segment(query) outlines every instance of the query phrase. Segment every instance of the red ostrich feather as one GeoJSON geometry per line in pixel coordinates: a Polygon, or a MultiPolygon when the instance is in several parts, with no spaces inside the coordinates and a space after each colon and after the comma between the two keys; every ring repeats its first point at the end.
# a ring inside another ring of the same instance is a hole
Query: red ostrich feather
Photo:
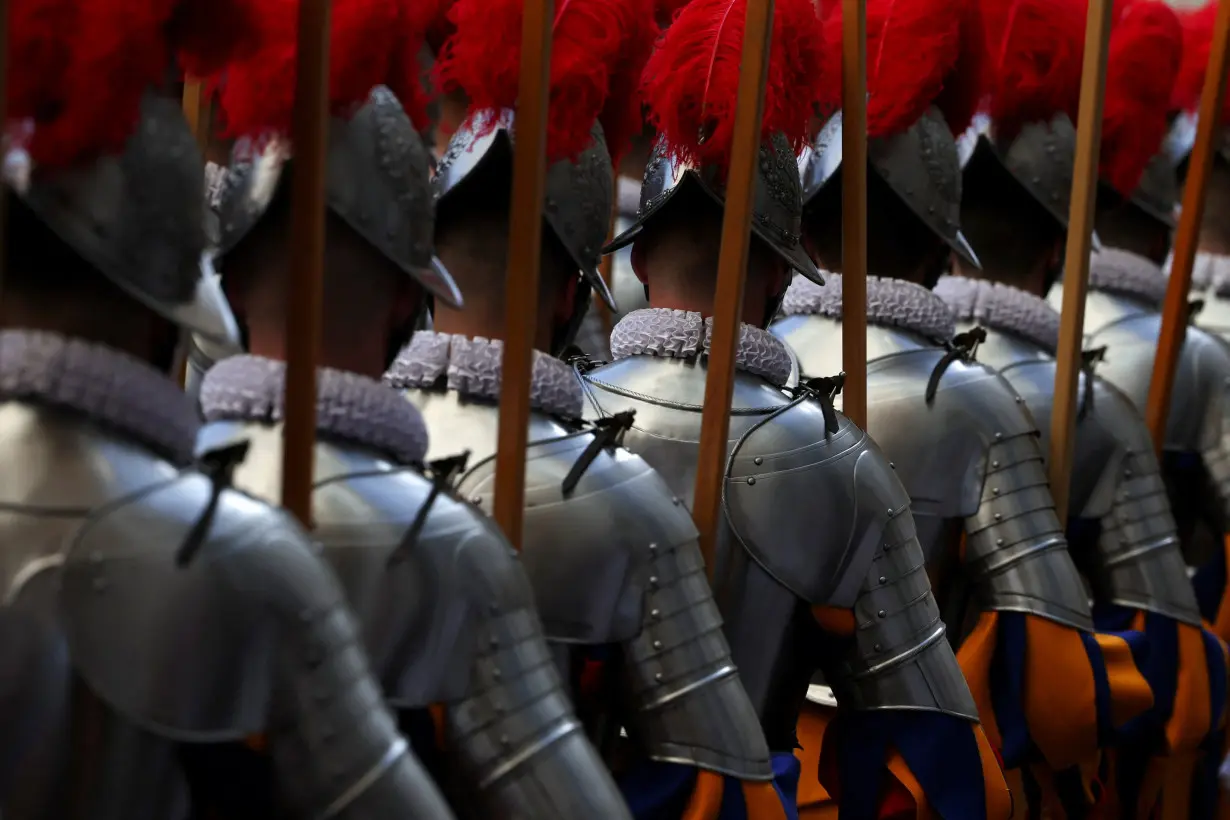
{"type": "MultiPolygon", "coordinates": [[[[1215,1],[1201,8],[1178,13],[1183,32],[1183,48],[1179,74],[1172,93],[1171,108],[1177,111],[1194,111],[1198,108],[1209,60],[1217,7],[1215,1]]],[[[1229,97],[1224,111],[1230,111],[1229,97]]]]}
{"type": "Polygon", "coordinates": [[[1014,0],[1006,4],[999,0],[987,0],[984,11],[991,65],[986,111],[996,124],[998,136],[1011,140],[1027,123],[1049,120],[1058,113],[1065,113],[1076,122],[1083,57],[1085,16],[1083,6],[1073,0],[1014,0]]]}
{"type": "Polygon", "coordinates": [[[1183,46],[1183,32],[1177,14],[1161,0],[1135,0],[1117,7],[1109,48],[1103,115],[1100,168],[1102,178],[1121,194],[1128,196],[1134,191],[1147,164],[1158,151],[1167,132],[1171,98],[1179,72],[1183,46]]]}
{"type": "MultiPolygon", "coordinates": [[[[968,127],[986,91],[990,69],[981,7],[976,0],[867,0],[867,35],[868,131],[870,137],[882,137],[903,132],[917,122],[932,104],[939,107],[953,133],[961,133],[968,127]]],[[[840,83],[842,10],[836,3],[824,14],[824,39],[828,44],[828,83],[840,83]]],[[[826,96],[835,95],[835,84],[826,96]]]]}
{"type": "MultiPolygon", "coordinates": [[[[373,87],[386,83],[397,95],[417,126],[426,124],[425,97],[417,56],[422,34],[413,28],[407,0],[333,0],[330,45],[329,105],[333,115],[345,118],[367,99],[373,87]]],[[[300,0],[260,0],[258,22],[261,37],[259,49],[249,56],[231,61],[216,78],[220,112],[225,137],[288,135],[292,129],[297,62],[297,23],[300,0]]]]}
{"type": "MultiPolygon", "coordinates": [[[[684,162],[726,169],[730,159],[747,5],[747,0],[693,0],[681,10],[663,36],[646,68],[644,92],[652,123],[662,136],[673,154],[684,162]]],[[[817,11],[811,0],[777,0],[774,18],[761,136],[782,133],[797,150],[807,143],[810,122],[818,97],[823,66],[823,44],[817,36],[817,11]]]]}
{"type": "MultiPolygon", "coordinates": [[[[615,140],[627,139],[623,134],[640,130],[624,123],[634,105],[620,74],[634,71],[646,37],[652,39],[652,7],[644,0],[562,0],[556,5],[551,54],[547,149],[549,159],[575,158],[590,145],[592,124],[605,113],[615,140]]],[[[436,69],[439,88],[447,92],[462,90],[470,101],[470,121],[480,135],[495,127],[500,112],[516,109],[520,69],[523,0],[456,0],[448,17],[456,31],[443,48],[436,69]]]]}

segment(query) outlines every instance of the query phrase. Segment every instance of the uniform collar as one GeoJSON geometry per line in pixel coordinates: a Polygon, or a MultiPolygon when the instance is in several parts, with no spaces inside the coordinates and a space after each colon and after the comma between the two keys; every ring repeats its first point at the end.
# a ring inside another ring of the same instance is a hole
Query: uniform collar
{"type": "MultiPolygon", "coordinates": [[[[426,428],[417,410],[394,391],[374,380],[352,373],[322,367],[318,370],[317,434],[377,450],[401,464],[417,464],[422,462],[427,451],[428,439],[426,428]]],[[[207,421],[237,421],[264,424],[278,423],[284,420],[285,363],[256,356],[234,356],[221,361],[207,372],[202,383],[200,397],[202,411],[207,421]]]]}
{"type": "Polygon", "coordinates": [[[1167,287],[1167,278],[1160,266],[1145,257],[1121,249],[1105,248],[1092,256],[1089,274],[1089,286],[1092,290],[1129,297],[1159,309],[1164,300],[1167,287]]]}
{"type": "Polygon", "coordinates": [[[137,441],[180,466],[190,464],[200,423],[191,400],[172,380],[143,361],[104,346],[51,333],[25,330],[0,330],[0,399],[28,401],[74,411],[137,441]]]}
{"type": "MultiPolygon", "coordinates": [[[[503,341],[428,331],[417,331],[383,378],[386,383],[397,389],[425,389],[442,386],[466,396],[498,402],[501,386],[503,341]]],[[[571,367],[566,363],[539,351],[533,351],[531,405],[533,409],[567,419],[580,419],[583,407],[583,392],[571,367]]]]}
{"type": "MultiPolygon", "coordinates": [[[[636,355],[648,355],[671,358],[697,358],[703,348],[707,355],[712,336],[712,317],[702,320],[701,313],[660,308],[648,308],[631,312],[616,325],[611,336],[611,350],[613,358],[618,359],[636,355]]],[[[762,377],[779,387],[786,383],[791,373],[791,357],[785,345],[768,331],[742,323],[736,354],[736,368],[762,377]]]]}
{"type": "Polygon", "coordinates": [[[978,280],[957,276],[944,276],[933,291],[946,302],[959,321],[975,322],[994,330],[1014,334],[1053,354],[1057,348],[1060,321],[1059,314],[1044,300],[1019,288],[986,280],[978,280]]]}
{"type": "MultiPolygon", "coordinates": [[[[947,342],[955,333],[955,317],[942,298],[920,285],[900,280],[867,276],[867,319],[870,324],[902,328],[940,342],[947,342]]],[[[841,321],[842,315],[843,276],[824,271],[825,285],[819,285],[797,275],[787,292],[782,308],[783,315],[819,315],[841,321]]]]}

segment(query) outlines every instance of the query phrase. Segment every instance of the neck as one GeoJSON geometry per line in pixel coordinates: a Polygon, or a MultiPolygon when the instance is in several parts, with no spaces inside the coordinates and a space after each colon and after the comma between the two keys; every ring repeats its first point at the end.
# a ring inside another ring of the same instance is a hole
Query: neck
{"type": "MultiPolygon", "coordinates": [[[[345,328],[350,332],[342,332],[336,326],[336,322],[328,323],[322,336],[317,366],[364,376],[378,380],[385,370],[388,357],[387,340],[373,330],[370,321],[364,325],[345,328]]],[[[252,355],[280,362],[288,361],[288,348],[284,324],[279,321],[249,323],[248,349],[252,355]]]]}
{"type": "MultiPolygon", "coordinates": [[[[479,337],[495,340],[504,340],[506,335],[507,311],[504,282],[508,273],[495,266],[440,249],[439,254],[446,267],[459,283],[464,283],[465,304],[462,310],[455,310],[438,303],[433,314],[433,327],[437,332],[474,338],[479,337]],[[477,283],[490,283],[486,288],[477,283]]],[[[534,345],[537,350],[550,353],[553,331],[553,316],[536,304],[538,312],[534,333],[534,345]]],[[[539,302],[535,294],[533,302],[539,302]]]]}
{"type": "MultiPolygon", "coordinates": [[[[667,276],[655,279],[651,270],[648,278],[651,283],[649,290],[649,307],[700,313],[703,318],[714,316],[716,272],[711,272],[705,277],[686,276],[686,280],[667,276]],[[710,283],[702,285],[706,278],[710,283]]],[[[749,284],[745,288],[740,320],[744,324],[759,327],[763,326],[767,305],[764,293],[749,284]]]]}
{"type": "Polygon", "coordinates": [[[29,300],[16,292],[6,292],[0,303],[0,330],[16,329],[42,331],[102,345],[147,362],[153,362],[157,320],[149,311],[132,303],[126,297],[112,299],[103,294],[88,295],[79,299],[67,295],[54,300],[36,297],[29,300]]]}
{"type": "Polygon", "coordinates": [[[980,270],[959,262],[954,264],[954,273],[965,278],[989,281],[1009,286],[1041,298],[1046,298],[1047,283],[1045,271],[1039,266],[1029,269],[1012,269],[1008,266],[999,266],[983,257],[984,267],[980,270]]]}

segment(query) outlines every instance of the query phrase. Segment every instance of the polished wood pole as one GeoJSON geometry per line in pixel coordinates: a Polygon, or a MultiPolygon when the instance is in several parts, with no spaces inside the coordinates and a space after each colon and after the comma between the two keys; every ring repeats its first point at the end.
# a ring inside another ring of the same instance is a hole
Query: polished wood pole
{"type": "Polygon", "coordinates": [[[773,0],[748,1],[740,74],[713,317],[713,329],[707,372],[692,515],[700,534],[700,545],[711,579],[714,572],[717,537],[721,523],[721,501],[724,482],[735,366],[750,243],[750,229],[757,173],[774,4],[773,0]]]}
{"type": "Polygon", "coordinates": [[[1103,105],[1113,0],[1089,0],[1077,129],[1076,150],[1063,281],[1063,306],[1061,317],[1048,467],[1050,486],[1059,520],[1067,521],[1072,461],[1075,447],[1075,431],[1083,336],[1083,323],[1095,218],[1103,105]]]}
{"type": "Polygon", "coordinates": [[[842,391],[842,407],[844,414],[863,429],[867,427],[867,327],[866,317],[867,235],[867,117],[866,52],[866,0],[843,0],[843,61],[842,138],[843,144],[842,179],[843,206],[842,217],[843,237],[842,254],[843,306],[842,331],[844,383],[842,391]]]}
{"type": "Polygon", "coordinates": [[[330,0],[301,0],[298,22],[298,56],[293,132],[295,150],[292,185],[293,200],[288,303],[285,331],[287,352],[284,437],[283,442],[282,505],[307,527],[311,526],[311,498],[313,482],[317,395],[316,365],[319,359],[326,198],[325,194],[328,115],[330,0]]]}
{"type": "Polygon", "coordinates": [[[525,0],[512,184],[506,310],[493,514],[508,540],[519,550],[522,546],[525,464],[528,435],[533,350],[536,332],[546,164],[546,129],[549,98],[549,77],[554,0],[525,0]]]}
{"type": "Polygon", "coordinates": [[[1158,454],[1163,448],[1176,368],[1188,321],[1188,296],[1206,200],[1206,194],[1221,125],[1220,120],[1226,87],[1227,41],[1230,34],[1230,0],[1221,0],[1218,7],[1205,79],[1200,100],[1196,139],[1192,150],[1175,239],[1172,264],[1163,309],[1162,323],[1146,407],[1146,418],[1158,454]]]}

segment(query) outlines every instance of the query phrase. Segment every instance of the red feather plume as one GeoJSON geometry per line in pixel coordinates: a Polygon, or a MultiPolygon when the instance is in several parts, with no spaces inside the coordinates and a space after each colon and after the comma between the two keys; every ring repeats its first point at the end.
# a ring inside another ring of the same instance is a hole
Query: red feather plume
{"type": "Polygon", "coordinates": [[[1049,120],[1058,113],[1066,113],[1075,123],[1078,109],[1080,80],[1083,66],[1084,24],[1083,4],[1070,0],[1015,0],[1006,4],[998,0],[987,0],[984,13],[992,67],[987,102],[987,112],[995,123],[998,135],[1010,140],[1028,123],[1049,120]]]}
{"type": "MultiPolygon", "coordinates": [[[[417,57],[422,35],[412,27],[406,0],[334,0],[331,14],[329,102],[333,115],[345,118],[364,102],[376,85],[386,84],[398,95],[412,120],[419,126],[426,123],[422,74],[417,57]]],[[[296,76],[298,0],[259,0],[258,23],[261,36],[259,49],[253,55],[231,62],[218,78],[219,112],[223,122],[224,137],[284,135],[291,133],[296,76]]]]}
{"type": "Polygon", "coordinates": [[[21,69],[8,72],[8,121],[21,123],[22,142],[39,166],[65,166],[121,151],[139,118],[141,100],[148,88],[163,83],[176,56],[183,66],[210,67],[250,48],[256,40],[252,15],[257,0],[223,0],[210,4],[200,0],[15,0],[10,5],[10,62],[21,69]]]}
{"type": "Polygon", "coordinates": [[[658,22],[663,28],[671,24],[674,18],[690,0],[655,0],[654,4],[655,8],[655,15],[658,22]]]}
{"type": "MultiPolygon", "coordinates": [[[[1179,73],[1171,98],[1172,109],[1179,111],[1194,111],[1198,108],[1207,70],[1212,42],[1217,6],[1215,2],[1193,11],[1179,12],[1179,18],[1183,31],[1183,50],[1179,73]]],[[[1228,98],[1226,110],[1230,110],[1230,98],[1228,98]]]]}
{"type": "MultiPolygon", "coordinates": [[[[635,69],[628,62],[645,36],[646,26],[652,24],[649,8],[642,0],[560,0],[556,6],[551,53],[547,151],[550,161],[576,157],[591,144],[591,127],[606,107],[613,93],[620,90],[619,73],[635,69]]],[[[448,17],[456,29],[440,55],[436,71],[439,87],[449,93],[460,88],[470,99],[470,122],[480,134],[495,127],[499,113],[516,108],[520,70],[523,0],[456,0],[448,17]]],[[[613,131],[620,132],[621,117],[611,112],[613,131]]],[[[631,105],[624,94],[624,109],[631,105]]]]}
{"type": "Polygon", "coordinates": [[[1167,131],[1171,97],[1179,70],[1183,45],[1182,27],[1174,11],[1161,0],[1136,0],[1116,9],[1117,18],[1111,32],[1103,114],[1100,169],[1102,178],[1123,196],[1129,196],[1135,189],[1147,164],[1159,150],[1167,131]]]}
{"type": "MultiPolygon", "coordinates": [[[[682,161],[726,169],[730,157],[748,0],[693,0],[682,9],[664,35],[645,69],[645,95],[652,122],[674,154],[682,161]]],[[[783,133],[797,150],[806,144],[824,65],[822,44],[817,36],[817,12],[811,0],[778,0],[775,10],[761,136],[783,133]]]]}
{"type": "MultiPolygon", "coordinates": [[[[938,105],[953,133],[961,133],[967,128],[986,91],[990,69],[981,8],[976,0],[867,0],[867,35],[868,131],[870,137],[881,137],[903,132],[919,120],[930,106],[938,105]]],[[[842,10],[837,6],[825,16],[824,39],[828,43],[830,96],[834,95],[840,77],[842,10]]]]}

